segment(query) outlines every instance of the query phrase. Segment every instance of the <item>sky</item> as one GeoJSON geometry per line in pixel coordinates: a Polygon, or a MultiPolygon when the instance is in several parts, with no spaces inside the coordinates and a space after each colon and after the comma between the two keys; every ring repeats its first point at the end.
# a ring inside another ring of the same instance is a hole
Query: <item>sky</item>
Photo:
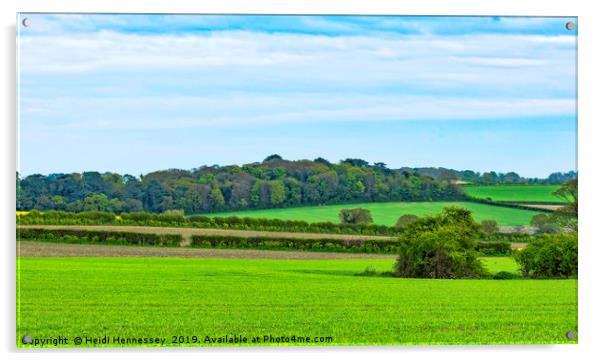
{"type": "Polygon", "coordinates": [[[576,60],[577,30],[568,31],[564,24],[577,18],[475,17],[142,15],[19,14],[18,25],[27,16],[29,27],[18,26],[18,171],[23,175],[79,172],[94,170],[137,175],[169,168],[190,169],[204,165],[232,165],[260,161],[274,152],[287,159],[311,159],[322,157],[334,162],[350,157],[385,163],[390,167],[443,167],[461,170],[516,172],[527,177],[547,177],[551,172],[576,170],[576,60]]]}

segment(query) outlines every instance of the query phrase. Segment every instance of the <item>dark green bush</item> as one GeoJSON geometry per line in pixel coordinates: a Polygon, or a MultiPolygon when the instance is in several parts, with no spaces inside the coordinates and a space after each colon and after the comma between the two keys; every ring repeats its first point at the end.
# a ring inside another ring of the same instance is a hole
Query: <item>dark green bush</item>
{"type": "Polygon", "coordinates": [[[477,238],[480,233],[480,226],[473,219],[469,210],[453,207],[443,209],[443,213],[436,216],[427,216],[409,224],[406,228],[401,238],[400,255],[395,266],[395,274],[400,277],[417,278],[477,278],[483,276],[485,272],[481,263],[478,259],[477,244],[477,238]]]}
{"type": "Polygon", "coordinates": [[[512,251],[510,242],[479,242],[477,247],[477,251],[486,256],[510,256],[512,251]]]}
{"type": "Polygon", "coordinates": [[[498,280],[502,280],[517,279],[521,277],[517,274],[512,272],[505,271],[501,271],[494,274],[492,278],[498,280]]]}
{"type": "Polygon", "coordinates": [[[567,234],[543,235],[537,240],[529,244],[522,250],[515,252],[514,257],[519,264],[524,277],[537,278],[562,278],[577,277],[578,271],[578,237],[576,232],[567,234]]]}

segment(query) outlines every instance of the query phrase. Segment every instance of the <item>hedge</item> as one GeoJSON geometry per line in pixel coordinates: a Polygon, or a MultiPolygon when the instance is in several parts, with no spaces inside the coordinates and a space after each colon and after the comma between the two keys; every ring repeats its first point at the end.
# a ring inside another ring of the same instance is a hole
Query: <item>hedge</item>
{"type": "Polygon", "coordinates": [[[484,242],[499,242],[520,243],[529,243],[541,238],[541,235],[533,234],[521,233],[517,232],[515,233],[496,233],[489,235],[485,235],[480,239],[484,242]]]}
{"type": "Polygon", "coordinates": [[[477,249],[482,255],[489,256],[508,256],[512,254],[512,250],[510,242],[479,242],[477,249]]]}
{"type": "MultiPolygon", "coordinates": [[[[466,199],[471,202],[478,203],[486,204],[496,206],[511,208],[528,210],[541,212],[542,213],[553,213],[554,210],[529,206],[524,204],[520,204],[520,202],[514,202],[512,203],[496,201],[485,199],[470,197],[466,199]]],[[[539,203],[541,202],[536,202],[539,203]]]]}
{"type": "Polygon", "coordinates": [[[397,254],[399,250],[399,242],[396,240],[347,240],[323,238],[317,239],[265,238],[267,237],[249,237],[218,235],[193,235],[191,238],[191,247],[208,248],[262,249],[279,250],[295,250],[329,252],[366,253],[393,254],[397,254]]]}
{"type": "Polygon", "coordinates": [[[17,223],[25,225],[39,225],[43,224],[58,225],[121,225],[167,227],[179,227],[212,228],[246,230],[327,233],[373,235],[386,235],[395,236],[400,235],[400,230],[395,228],[381,225],[348,225],[325,222],[310,223],[303,221],[253,218],[249,217],[209,217],[202,215],[194,215],[189,217],[143,212],[122,213],[117,219],[113,213],[99,212],[90,212],[72,213],[60,211],[49,211],[43,212],[33,211],[26,215],[17,216],[17,223]]]}
{"type": "Polygon", "coordinates": [[[103,231],[75,230],[48,229],[28,228],[21,228],[17,230],[17,240],[30,240],[56,242],[75,243],[109,244],[112,245],[141,245],[164,246],[174,247],[179,246],[182,240],[182,236],[178,234],[159,234],[143,233],[125,232],[103,231]]]}

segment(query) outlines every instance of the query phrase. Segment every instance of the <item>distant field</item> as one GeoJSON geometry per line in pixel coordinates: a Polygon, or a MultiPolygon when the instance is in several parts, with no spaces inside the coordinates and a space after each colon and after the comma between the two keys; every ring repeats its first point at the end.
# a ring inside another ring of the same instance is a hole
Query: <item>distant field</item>
{"type": "Polygon", "coordinates": [[[489,198],[495,201],[521,202],[563,202],[560,198],[554,196],[552,193],[560,187],[559,185],[492,185],[490,186],[464,186],[463,188],[467,194],[473,197],[482,199],[489,198]]]}
{"type": "MultiPolygon", "coordinates": [[[[160,337],[166,339],[165,345],[172,345],[173,336],[189,336],[183,346],[229,346],[204,342],[206,335],[213,338],[225,335],[260,336],[261,342],[244,346],[283,345],[287,343],[263,342],[263,336],[332,337],[330,342],[288,343],[315,346],[350,344],[355,345],[525,343],[577,343],[564,337],[568,330],[577,330],[577,280],[433,280],[354,276],[370,266],[379,271],[391,271],[394,259],[311,260],[131,258],[18,258],[17,263],[18,284],[17,299],[17,346],[23,347],[19,337],[29,334],[35,338],[63,336],[73,341],[76,336],[160,337]]],[[[515,267],[510,259],[496,263],[495,269],[513,271],[515,267]]],[[[112,343],[104,346],[120,347],[112,343]]]]}
{"type": "Polygon", "coordinates": [[[472,211],[476,220],[494,219],[502,226],[513,226],[528,225],[532,216],[539,212],[467,202],[383,202],[381,203],[370,203],[303,207],[232,212],[208,214],[211,216],[232,216],[300,220],[311,222],[322,222],[327,221],[339,223],[338,212],[343,208],[365,208],[370,210],[375,223],[390,226],[395,224],[401,214],[413,214],[421,216],[440,212],[444,207],[455,206],[466,208],[472,211]]]}

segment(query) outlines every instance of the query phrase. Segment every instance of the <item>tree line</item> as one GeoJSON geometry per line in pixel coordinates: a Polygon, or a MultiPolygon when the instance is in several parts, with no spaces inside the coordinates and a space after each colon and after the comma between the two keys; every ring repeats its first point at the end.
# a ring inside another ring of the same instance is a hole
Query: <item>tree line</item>
{"type": "Polygon", "coordinates": [[[204,166],[190,170],[169,169],[136,176],[128,174],[89,172],[64,174],[60,173],[46,175],[34,174],[21,178],[17,172],[17,210],[55,210],[71,212],[98,211],[117,213],[145,211],[150,212],[162,212],[174,209],[181,209],[187,214],[242,210],[359,202],[396,201],[437,201],[466,199],[463,191],[453,180],[462,180],[464,176],[447,172],[431,172],[426,168],[414,169],[410,168],[390,169],[383,163],[370,164],[362,159],[346,159],[334,164],[325,159],[289,161],[277,155],[271,155],[263,161],[243,165],[217,166],[204,166]]]}
{"type": "Polygon", "coordinates": [[[250,209],[257,209],[356,202],[457,200],[465,198],[462,189],[446,180],[439,180],[407,170],[392,170],[381,164],[370,165],[364,161],[356,159],[348,159],[335,164],[324,159],[289,161],[275,155],[267,158],[263,161],[239,166],[205,166],[190,170],[173,169],[153,172],[138,177],[126,174],[90,172],[46,175],[36,174],[21,178],[17,173],[17,210],[59,210],[71,212],[92,211],[101,211],[117,213],[142,211],[159,212],[174,209],[182,209],[187,214],[250,209]]]}

